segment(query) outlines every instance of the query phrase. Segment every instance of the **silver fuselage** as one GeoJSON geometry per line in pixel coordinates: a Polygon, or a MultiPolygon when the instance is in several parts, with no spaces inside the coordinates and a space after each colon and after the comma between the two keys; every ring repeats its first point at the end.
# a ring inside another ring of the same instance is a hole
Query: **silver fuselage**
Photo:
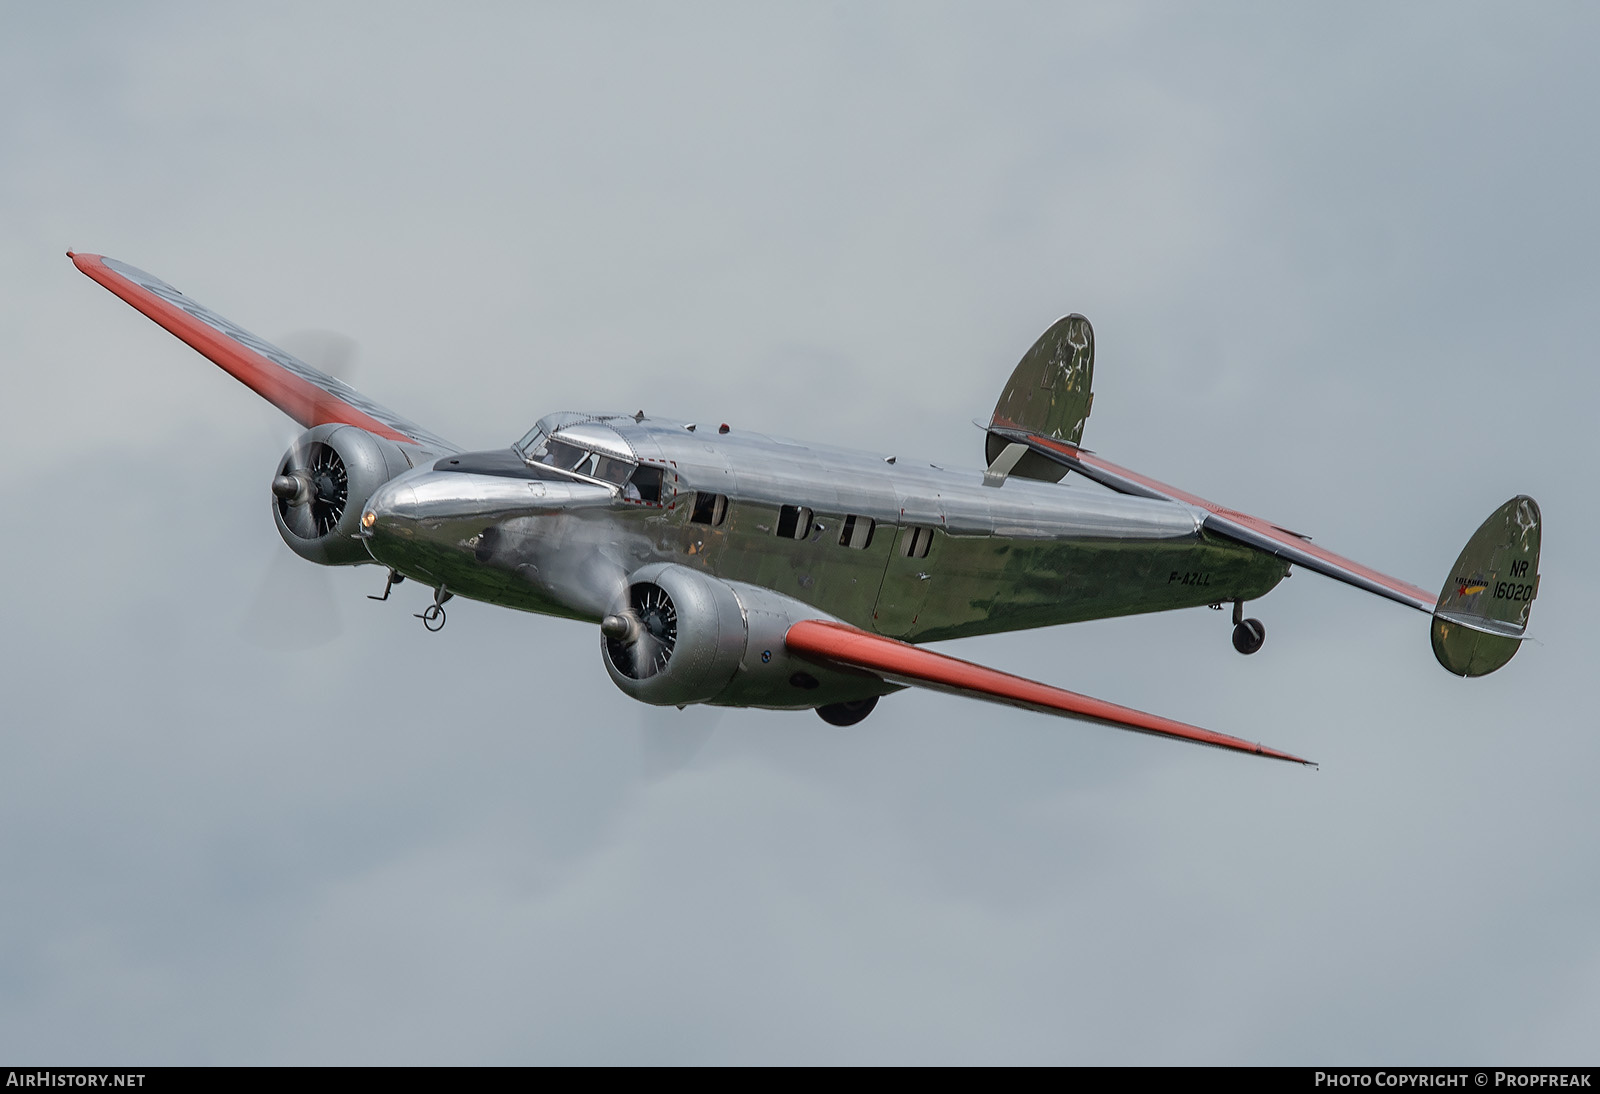
{"type": "Polygon", "coordinates": [[[407,577],[460,596],[534,612],[597,621],[620,602],[629,574],[653,562],[677,563],[778,592],[864,629],[908,640],[933,640],[1256,598],[1273,588],[1287,571],[1280,560],[1202,531],[1199,511],[1183,504],[1114,494],[1100,489],[1011,477],[998,487],[984,485],[984,473],[732,431],[661,419],[603,418],[641,466],[663,470],[659,502],[652,504],[607,483],[527,465],[507,452],[451,456],[392,479],[369,499],[366,544],[374,560],[407,577]]]}

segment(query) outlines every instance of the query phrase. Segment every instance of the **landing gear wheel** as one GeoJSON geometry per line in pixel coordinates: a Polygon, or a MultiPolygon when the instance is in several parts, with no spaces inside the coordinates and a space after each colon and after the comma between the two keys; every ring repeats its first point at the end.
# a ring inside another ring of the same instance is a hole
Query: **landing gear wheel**
{"type": "Polygon", "coordinates": [[[1261,621],[1253,618],[1242,619],[1235,625],[1232,635],[1232,645],[1241,654],[1248,655],[1253,654],[1263,647],[1265,636],[1265,629],[1261,621]]]}
{"type": "Polygon", "coordinates": [[[816,708],[817,714],[828,724],[841,727],[854,725],[865,719],[875,708],[879,697],[873,696],[865,699],[829,704],[816,708]]]}
{"type": "Polygon", "coordinates": [[[453,594],[441,585],[434,591],[434,602],[422,613],[416,613],[414,617],[421,619],[426,629],[433,634],[442,630],[446,622],[446,616],[442,605],[452,598],[453,594]]]}

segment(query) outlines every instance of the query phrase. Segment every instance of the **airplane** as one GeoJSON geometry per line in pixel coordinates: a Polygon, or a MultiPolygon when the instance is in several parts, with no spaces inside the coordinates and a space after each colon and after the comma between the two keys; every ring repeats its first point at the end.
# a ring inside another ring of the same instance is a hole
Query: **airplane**
{"type": "Polygon", "coordinates": [[[276,406],[305,429],[275,467],[270,495],[276,529],[296,555],[323,566],[378,565],[388,571],[380,601],[407,579],[431,588],[434,599],[418,617],[430,632],[443,628],[452,596],[597,624],[602,666],[618,689],[644,703],[813,710],[835,727],[858,724],[889,693],[920,687],[1282,761],[1312,763],[1290,753],[1017,676],[923,648],[920,643],[1141,613],[1232,604],[1233,646],[1247,656],[1263,647],[1265,627],[1242,611],[1299,566],[1428,614],[1433,652],[1445,670],[1473,678],[1502,668],[1520,647],[1538,586],[1541,515],[1534,499],[1520,494],[1495,510],[1469,539],[1438,596],[1323,549],[1300,533],[1220,505],[1111,463],[1080,444],[1092,403],[1094,331],[1082,314],[1060,318],[1024,353],[985,424],[985,469],[961,470],[638,413],[554,413],[506,447],[469,452],[378,405],[343,383],[230,322],[149,273],[102,255],[66,252],[77,268],[276,406]],[[1061,486],[1070,472],[1105,490],[1061,486]]]}

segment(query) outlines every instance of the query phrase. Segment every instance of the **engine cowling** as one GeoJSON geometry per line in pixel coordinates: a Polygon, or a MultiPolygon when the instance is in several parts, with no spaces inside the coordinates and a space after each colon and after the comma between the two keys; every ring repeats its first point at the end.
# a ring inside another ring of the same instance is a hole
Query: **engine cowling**
{"type": "Polygon", "coordinates": [[[790,625],[803,619],[833,619],[810,606],[767,589],[722,579],[678,564],[660,563],[641,568],[630,579],[625,601],[602,625],[601,652],[607,672],[622,692],[652,705],[708,704],[794,710],[865,699],[899,689],[869,674],[836,669],[791,657],[783,641],[790,625]]]}
{"type": "Polygon", "coordinates": [[[302,558],[324,565],[354,565],[372,561],[365,548],[355,537],[365,502],[380,485],[413,466],[397,444],[353,426],[328,423],[305,432],[283,456],[272,485],[274,519],[282,539],[302,558]]]}

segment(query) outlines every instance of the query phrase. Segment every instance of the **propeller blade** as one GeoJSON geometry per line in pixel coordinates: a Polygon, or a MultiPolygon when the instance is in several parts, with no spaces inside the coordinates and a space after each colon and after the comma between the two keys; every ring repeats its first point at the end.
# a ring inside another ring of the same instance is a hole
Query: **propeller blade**
{"type": "Polygon", "coordinates": [[[723,714],[722,708],[699,704],[683,708],[642,706],[637,727],[641,773],[647,783],[654,783],[688,767],[709,743],[723,714]]]}
{"type": "Polygon", "coordinates": [[[355,363],[359,357],[359,344],[352,338],[337,331],[322,329],[306,329],[293,332],[278,339],[277,346],[322,372],[348,383],[352,381],[355,363]]]}
{"type": "Polygon", "coordinates": [[[323,567],[302,561],[281,543],[274,550],[262,573],[262,579],[243,616],[239,631],[246,640],[262,649],[283,653],[301,652],[327,644],[343,633],[331,576],[323,567]]]}

